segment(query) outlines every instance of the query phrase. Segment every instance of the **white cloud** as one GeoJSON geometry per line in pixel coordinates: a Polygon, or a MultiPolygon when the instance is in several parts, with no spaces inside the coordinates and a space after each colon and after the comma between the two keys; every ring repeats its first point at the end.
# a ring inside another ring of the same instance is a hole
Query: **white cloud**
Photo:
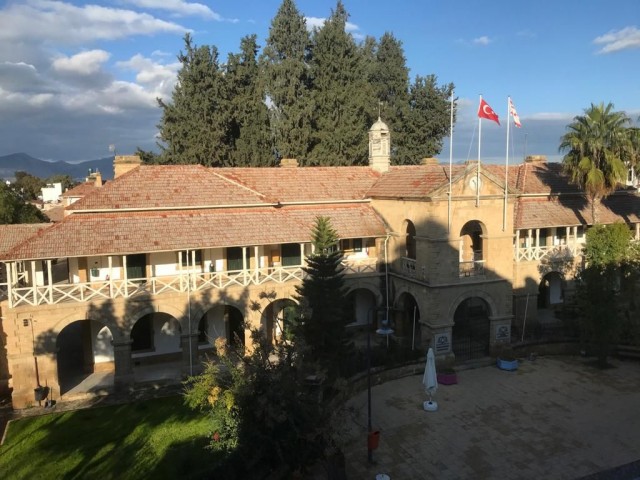
{"type": "Polygon", "coordinates": [[[82,75],[91,75],[97,73],[101,70],[103,64],[110,58],[111,54],[103,50],[91,50],[76,54],[70,57],[63,56],[54,60],[52,64],[53,69],[59,72],[74,73],[82,75]]]}
{"type": "Polygon", "coordinates": [[[596,53],[603,54],[611,53],[627,49],[640,48],[640,30],[634,26],[630,26],[617,31],[611,31],[597,38],[592,42],[597,45],[605,45],[596,53]]]}
{"type": "Polygon", "coordinates": [[[154,61],[139,54],[138,54],[125,61],[117,62],[116,66],[123,69],[132,70],[136,72],[136,82],[153,92],[154,98],[157,97],[165,98],[170,96],[176,81],[177,73],[181,66],[179,62],[168,64],[161,64],[154,61]]]}
{"type": "Polygon", "coordinates": [[[222,21],[224,19],[220,15],[212,10],[207,6],[203,4],[186,2],[183,0],[127,0],[127,3],[143,8],[164,10],[172,12],[178,15],[196,15],[211,19],[218,21],[222,21]]]}
{"type": "Polygon", "coordinates": [[[473,43],[477,45],[480,45],[484,46],[488,45],[493,41],[487,36],[483,36],[473,39],[473,43]]]}
{"type": "Polygon", "coordinates": [[[129,10],[110,8],[94,5],[76,6],[66,2],[47,0],[27,0],[26,4],[12,4],[1,11],[3,26],[0,30],[0,42],[27,42],[31,43],[52,42],[71,45],[84,44],[91,41],[120,39],[136,35],[151,35],[159,33],[181,34],[190,30],[178,24],[158,19],[146,13],[140,13],[129,10]]]}
{"type": "Polygon", "coordinates": [[[558,112],[540,112],[529,115],[525,118],[532,120],[551,121],[556,121],[571,122],[576,115],[576,113],[558,112]]]}
{"type": "Polygon", "coordinates": [[[311,31],[316,28],[322,28],[326,20],[326,18],[313,17],[305,17],[306,25],[307,30],[311,31]]]}

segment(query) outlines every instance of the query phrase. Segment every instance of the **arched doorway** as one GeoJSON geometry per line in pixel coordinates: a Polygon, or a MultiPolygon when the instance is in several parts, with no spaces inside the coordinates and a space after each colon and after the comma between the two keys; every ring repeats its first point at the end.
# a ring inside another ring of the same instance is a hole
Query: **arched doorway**
{"type": "Polygon", "coordinates": [[[58,335],[56,341],[58,380],[60,388],[60,394],[64,394],[77,387],[91,374],[99,372],[109,373],[114,371],[114,356],[112,342],[112,334],[109,328],[99,322],[90,320],[80,320],[71,323],[62,329],[58,335]]]}
{"type": "Polygon", "coordinates": [[[349,326],[366,326],[375,317],[369,314],[376,305],[376,298],[373,292],[367,289],[359,288],[349,292],[346,298],[346,308],[349,313],[347,322],[349,326]]]}
{"type": "Polygon", "coordinates": [[[181,358],[181,327],[178,321],[171,315],[163,312],[155,312],[145,315],[137,320],[131,331],[130,336],[132,342],[131,347],[133,366],[136,367],[169,362],[179,362],[181,358]]]}
{"type": "Polygon", "coordinates": [[[289,340],[291,332],[291,327],[295,319],[297,309],[297,305],[293,300],[287,299],[278,299],[268,305],[263,314],[262,322],[268,340],[273,343],[283,340],[289,340]]]}
{"type": "Polygon", "coordinates": [[[394,309],[394,321],[395,335],[401,343],[413,349],[420,346],[421,331],[420,326],[420,312],[415,298],[411,294],[404,292],[399,298],[394,309]]]}
{"type": "Polygon", "coordinates": [[[199,349],[208,348],[213,345],[216,339],[220,337],[225,338],[228,344],[233,346],[238,345],[245,346],[245,333],[244,318],[241,311],[236,307],[229,305],[217,305],[206,312],[201,319],[198,326],[199,342],[199,349]]]}
{"type": "Polygon", "coordinates": [[[545,275],[540,283],[538,291],[538,308],[545,309],[557,304],[563,303],[562,278],[559,272],[550,272],[545,275]]]}
{"type": "Polygon", "coordinates": [[[463,301],[457,308],[454,315],[454,325],[452,331],[452,348],[455,355],[456,359],[462,361],[484,357],[489,355],[490,339],[490,322],[489,317],[491,313],[488,305],[486,301],[479,297],[472,297],[463,301]]]}

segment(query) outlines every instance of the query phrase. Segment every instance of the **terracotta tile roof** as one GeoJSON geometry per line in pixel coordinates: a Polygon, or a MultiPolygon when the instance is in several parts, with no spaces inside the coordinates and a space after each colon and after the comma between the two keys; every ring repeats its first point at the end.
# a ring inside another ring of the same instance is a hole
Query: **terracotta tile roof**
{"type": "Polygon", "coordinates": [[[568,176],[563,173],[561,163],[524,163],[517,166],[518,190],[525,194],[557,194],[576,193],[581,191],[578,187],[570,183],[568,176]]]}
{"type": "Polygon", "coordinates": [[[88,181],[79,184],[72,188],[65,191],[62,195],[63,198],[74,197],[83,197],[87,195],[100,188],[95,185],[95,181],[88,181]]]}
{"type": "MultiPolygon", "coordinates": [[[[568,226],[592,224],[591,206],[584,196],[577,195],[556,197],[524,197],[519,199],[517,213],[515,221],[515,228],[520,229],[527,228],[541,228],[555,226],[568,226]]],[[[609,196],[598,209],[598,219],[600,223],[608,224],[621,221],[633,223],[640,222],[640,197],[633,194],[620,193],[609,196]]]]}
{"type": "Polygon", "coordinates": [[[61,222],[64,217],[64,211],[65,209],[63,205],[56,205],[42,211],[51,222],[61,222]]]}
{"type": "Polygon", "coordinates": [[[51,224],[45,223],[38,223],[34,224],[26,224],[4,225],[0,225],[0,255],[3,253],[8,251],[31,237],[41,230],[51,226],[51,224]]]}
{"type": "Polygon", "coordinates": [[[109,182],[67,208],[68,210],[107,209],[181,208],[215,206],[232,204],[237,205],[257,204],[266,202],[262,195],[219,175],[215,169],[196,165],[143,165],[124,174],[115,181],[109,182]]]}
{"type": "Polygon", "coordinates": [[[91,194],[70,206],[68,210],[142,208],[181,208],[268,203],[307,202],[325,202],[363,199],[367,191],[381,175],[366,167],[314,167],[282,168],[209,168],[197,165],[185,165],[159,166],[143,165],[119,177],[117,181],[109,183],[101,188],[95,188],[91,194]]]}
{"type": "Polygon", "coordinates": [[[386,232],[382,221],[370,206],[361,204],[355,205],[327,206],[238,208],[225,210],[188,210],[157,212],[145,212],[78,214],[69,215],[64,220],[10,251],[3,257],[12,260],[50,258],[179,250],[189,248],[206,248],[306,242],[311,240],[311,229],[317,216],[329,216],[334,227],[342,238],[382,236],[386,232]]]}
{"type": "Polygon", "coordinates": [[[351,200],[363,199],[373,184],[380,178],[380,174],[374,171],[369,167],[303,167],[283,168],[221,168],[214,171],[225,177],[241,183],[254,190],[259,191],[274,202],[301,202],[351,200]]]}

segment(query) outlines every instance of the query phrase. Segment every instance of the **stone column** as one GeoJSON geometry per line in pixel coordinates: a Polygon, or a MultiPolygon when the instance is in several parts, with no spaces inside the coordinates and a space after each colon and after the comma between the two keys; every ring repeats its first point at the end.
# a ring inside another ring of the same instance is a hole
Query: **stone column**
{"type": "Polygon", "coordinates": [[[126,340],[112,341],[114,356],[114,365],[115,369],[114,376],[114,382],[116,389],[134,384],[134,378],[132,366],[131,349],[132,341],[128,339],[126,340]]]}
{"type": "Polygon", "coordinates": [[[201,363],[199,359],[198,340],[198,333],[194,333],[190,334],[185,334],[180,336],[180,340],[182,351],[182,372],[185,374],[190,375],[199,373],[201,369],[201,363]]]}

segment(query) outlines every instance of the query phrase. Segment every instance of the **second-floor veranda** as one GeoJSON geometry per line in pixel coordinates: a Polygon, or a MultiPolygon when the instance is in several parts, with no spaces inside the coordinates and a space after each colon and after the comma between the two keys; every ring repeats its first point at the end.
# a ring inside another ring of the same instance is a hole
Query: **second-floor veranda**
{"type": "MultiPolygon", "coordinates": [[[[182,293],[190,294],[209,289],[223,290],[228,288],[264,286],[302,281],[305,275],[306,256],[313,253],[312,245],[307,243],[209,249],[193,249],[174,252],[159,252],[128,255],[115,255],[5,262],[6,282],[0,285],[0,299],[7,299],[9,308],[79,302],[103,301],[109,299],[128,298],[140,295],[160,295],[182,293]]],[[[359,275],[378,275],[379,269],[377,251],[373,238],[342,240],[344,256],[342,262],[343,271],[347,278],[359,275]]]]}

